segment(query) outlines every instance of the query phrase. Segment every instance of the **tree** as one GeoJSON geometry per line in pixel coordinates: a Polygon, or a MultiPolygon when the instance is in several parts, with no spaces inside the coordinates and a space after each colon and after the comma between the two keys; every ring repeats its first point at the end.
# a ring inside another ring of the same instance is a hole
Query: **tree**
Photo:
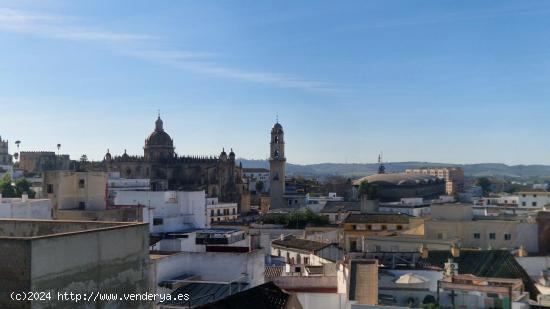
{"type": "Polygon", "coordinates": [[[16,196],[21,196],[26,193],[30,198],[34,198],[35,197],[35,193],[31,188],[31,184],[28,180],[24,178],[19,178],[15,183],[16,196]]]}
{"type": "Polygon", "coordinates": [[[85,163],[88,161],[87,155],[85,154],[83,154],[80,158],[80,162],[85,163]]]}
{"type": "Polygon", "coordinates": [[[359,191],[360,195],[367,195],[368,199],[377,199],[378,197],[378,186],[375,184],[371,184],[366,181],[362,181],[359,187],[359,191]]]}
{"type": "Polygon", "coordinates": [[[257,181],[255,185],[256,192],[257,194],[261,194],[261,191],[262,193],[264,187],[264,183],[261,181],[257,181]]]}
{"type": "Polygon", "coordinates": [[[0,181],[0,192],[2,193],[2,197],[11,198],[16,197],[17,193],[15,188],[12,184],[11,175],[10,175],[6,173],[0,181]]]}
{"type": "Polygon", "coordinates": [[[485,177],[484,177],[477,178],[476,183],[476,184],[481,187],[483,195],[485,196],[490,192],[491,188],[491,182],[489,178],[485,177]]]}

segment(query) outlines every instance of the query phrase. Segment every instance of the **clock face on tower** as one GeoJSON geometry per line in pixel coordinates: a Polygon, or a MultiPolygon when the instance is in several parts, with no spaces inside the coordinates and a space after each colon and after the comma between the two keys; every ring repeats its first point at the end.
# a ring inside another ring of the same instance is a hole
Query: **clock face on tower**
{"type": "Polygon", "coordinates": [[[274,153],[273,157],[275,158],[279,158],[279,150],[275,150],[274,153]]]}

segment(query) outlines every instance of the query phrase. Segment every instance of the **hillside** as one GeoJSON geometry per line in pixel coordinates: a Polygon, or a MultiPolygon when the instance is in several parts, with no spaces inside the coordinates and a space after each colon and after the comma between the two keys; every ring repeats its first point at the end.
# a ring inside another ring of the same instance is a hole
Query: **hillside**
{"type": "MultiPolygon", "coordinates": [[[[384,164],[387,172],[401,172],[409,168],[449,166],[457,166],[463,168],[466,177],[492,176],[501,178],[520,179],[550,179],[550,166],[546,165],[509,165],[497,163],[463,164],[453,164],[422,162],[389,162],[384,164]]],[[[290,175],[298,175],[318,177],[323,177],[336,175],[353,178],[376,173],[379,164],[373,163],[362,164],[356,163],[347,164],[343,163],[329,163],[302,165],[287,163],[287,173],[290,175]]],[[[239,159],[242,163],[244,167],[254,167],[269,168],[269,163],[265,160],[255,160],[239,159]]]]}

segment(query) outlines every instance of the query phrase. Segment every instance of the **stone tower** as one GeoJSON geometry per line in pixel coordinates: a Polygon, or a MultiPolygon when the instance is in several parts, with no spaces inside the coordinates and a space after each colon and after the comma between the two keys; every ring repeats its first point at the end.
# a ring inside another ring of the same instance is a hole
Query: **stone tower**
{"type": "Polygon", "coordinates": [[[285,165],[286,161],[284,149],[284,132],[282,126],[277,121],[271,131],[270,154],[269,162],[270,164],[270,186],[271,208],[280,208],[285,207],[283,196],[285,191],[285,165]]]}
{"type": "Polygon", "coordinates": [[[6,140],[2,140],[1,135],[0,137],[0,165],[12,165],[12,157],[9,153],[8,148],[8,141],[6,140]]]}

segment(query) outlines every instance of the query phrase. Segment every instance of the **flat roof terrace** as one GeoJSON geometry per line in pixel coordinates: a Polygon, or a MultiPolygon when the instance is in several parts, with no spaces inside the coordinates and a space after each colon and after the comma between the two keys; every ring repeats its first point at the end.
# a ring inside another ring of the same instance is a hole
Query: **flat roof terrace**
{"type": "Polygon", "coordinates": [[[142,225],[148,225],[148,223],[136,222],[112,222],[90,221],[51,220],[38,220],[16,219],[0,219],[0,240],[15,239],[34,239],[60,236],[72,234],[76,234],[132,227],[142,225]]]}

